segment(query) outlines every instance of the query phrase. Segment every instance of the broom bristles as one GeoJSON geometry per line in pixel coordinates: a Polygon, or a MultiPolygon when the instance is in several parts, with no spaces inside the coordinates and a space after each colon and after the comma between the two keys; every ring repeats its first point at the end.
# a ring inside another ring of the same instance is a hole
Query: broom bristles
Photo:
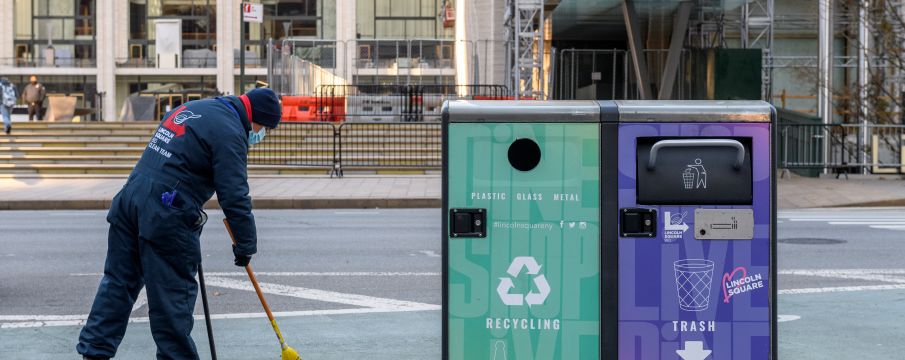
{"type": "Polygon", "coordinates": [[[282,352],[282,360],[301,360],[300,356],[297,351],[287,346],[282,352]]]}

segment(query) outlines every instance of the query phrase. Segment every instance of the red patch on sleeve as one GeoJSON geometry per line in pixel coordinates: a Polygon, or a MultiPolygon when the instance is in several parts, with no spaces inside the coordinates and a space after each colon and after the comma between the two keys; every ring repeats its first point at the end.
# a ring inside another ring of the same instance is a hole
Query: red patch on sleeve
{"type": "Polygon", "coordinates": [[[163,123],[163,126],[167,129],[173,132],[176,135],[173,137],[179,137],[184,135],[185,131],[184,124],[176,124],[174,120],[177,114],[185,110],[185,106],[183,105],[171,113],[166,119],[163,123]]]}

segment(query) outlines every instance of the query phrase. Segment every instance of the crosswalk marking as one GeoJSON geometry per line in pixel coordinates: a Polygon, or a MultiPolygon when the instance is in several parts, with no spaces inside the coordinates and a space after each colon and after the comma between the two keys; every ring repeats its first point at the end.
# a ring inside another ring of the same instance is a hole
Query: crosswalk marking
{"type": "MultiPolygon", "coordinates": [[[[263,282],[259,284],[263,293],[352,306],[336,309],[273,312],[276,317],[283,317],[401,312],[424,311],[436,311],[441,309],[440,305],[332,291],[263,282]]],[[[79,314],[77,315],[0,315],[0,329],[27,328],[35,328],[53,326],[83,326],[89,314],[79,314]]],[[[230,277],[246,274],[237,272],[214,272],[207,274],[206,286],[254,292],[252,284],[246,279],[235,279],[230,277]]],[[[435,276],[439,273],[374,272],[322,273],[294,273],[278,272],[270,273],[262,272],[261,275],[282,276],[299,276],[315,274],[325,276],[435,276]]],[[[240,319],[265,317],[262,312],[254,313],[238,313],[212,314],[211,319],[240,319]]],[[[143,289],[133,308],[133,312],[146,304],[147,300],[143,289]]],[[[133,317],[129,319],[129,323],[141,323],[150,321],[147,317],[133,317]]],[[[92,276],[101,274],[75,273],[70,276],[92,276]]],[[[199,315],[195,315],[195,320],[204,319],[199,315]]]]}
{"type": "Polygon", "coordinates": [[[901,231],[905,231],[905,209],[897,208],[872,208],[870,209],[846,209],[842,210],[836,209],[798,210],[780,211],[777,216],[779,220],[794,222],[820,222],[836,226],[867,226],[874,229],[901,231]]]}
{"type": "MultiPolygon", "coordinates": [[[[261,290],[265,293],[325,302],[338,303],[354,306],[381,309],[392,311],[407,311],[438,310],[439,306],[435,305],[401,300],[338,292],[270,283],[259,283],[261,290]]],[[[206,281],[208,286],[218,287],[237,290],[256,291],[248,280],[241,280],[210,276],[206,281]]]]}
{"type": "Polygon", "coordinates": [[[810,294],[836,292],[876,291],[887,290],[901,290],[905,289],[905,269],[794,269],[790,270],[779,270],[778,275],[783,276],[792,275],[816,277],[851,280],[860,280],[883,284],[860,285],[810,288],[786,289],[782,289],[777,292],[781,295],[810,294]]]}
{"type": "Polygon", "coordinates": [[[905,226],[896,225],[894,226],[872,226],[870,227],[880,229],[895,230],[901,230],[905,231],[905,226]]]}

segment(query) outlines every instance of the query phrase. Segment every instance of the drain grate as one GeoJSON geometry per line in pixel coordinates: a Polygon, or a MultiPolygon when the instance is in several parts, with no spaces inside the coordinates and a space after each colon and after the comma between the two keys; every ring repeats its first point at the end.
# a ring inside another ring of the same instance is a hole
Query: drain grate
{"type": "Polygon", "coordinates": [[[843,240],[824,238],[783,238],[778,240],[781,243],[789,244],[812,245],[832,245],[846,243],[847,241],[843,240]]]}

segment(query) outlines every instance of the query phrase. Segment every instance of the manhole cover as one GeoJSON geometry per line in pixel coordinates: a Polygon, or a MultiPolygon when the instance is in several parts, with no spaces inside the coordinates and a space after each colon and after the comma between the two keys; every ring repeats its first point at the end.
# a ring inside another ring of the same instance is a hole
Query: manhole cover
{"type": "Polygon", "coordinates": [[[813,245],[829,245],[846,243],[847,241],[843,240],[823,238],[784,238],[779,240],[780,243],[792,244],[813,245]]]}

